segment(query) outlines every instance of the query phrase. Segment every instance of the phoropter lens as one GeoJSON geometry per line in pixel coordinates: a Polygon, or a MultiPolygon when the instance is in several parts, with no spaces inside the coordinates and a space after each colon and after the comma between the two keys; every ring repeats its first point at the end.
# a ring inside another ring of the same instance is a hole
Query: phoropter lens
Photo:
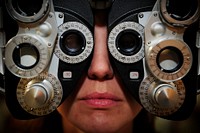
{"type": "Polygon", "coordinates": [[[84,38],[79,31],[69,31],[65,33],[61,36],[60,41],[60,45],[62,49],[66,54],[71,55],[77,55],[79,54],[84,50],[85,46],[85,40],[84,38]]]}
{"type": "Polygon", "coordinates": [[[166,6],[167,10],[171,17],[177,20],[183,21],[191,18],[195,13],[198,7],[198,2],[197,0],[193,0],[192,2],[189,0],[167,0],[167,2],[166,6]]]}
{"type": "Polygon", "coordinates": [[[172,47],[166,47],[166,48],[160,51],[157,58],[157,63],[161,70],[165,72],[171,72],[169,73],[177,71],[182,66],[183,60],[183,56],[181,52],[176,48],[172,47]]]}
{"type": "Polygon", "coordinates": [[[12,3],[13,7],[16,11],[17,12],[21,15],[24,16],[33,16],[38,13],[41,9],[42,8],[43,0],[12,0],[12,3]]]}
{"type": "Polygon", "coordinates": [[[8,13],[16,20],[25,23],[31,23],[35,22],[39,20],[48,14],[51,9],[51,1],[49,0],[6,0],[6,2],[5,2],[8,13]]]}
{"type": "Polygon", "coordinates": [[[16,65],[20,67],[21,68],[26,69],[30,69],[37,65],[37,64],[39,60],[39,53],[36,47],[31,44],[27,43],[23,43],[21,44],[16,47],[15,48],[13,52],[13,59],[16,65]]]}
{"type": "Polygon", "coordinates": [[[142,40],[140,35],[136,32],[132,30],[126,30],[128,31],[124,31],[119,34],[116,41],[117,41],[116,46],[117,44],[117,48],[122,54],[127,55],[132,55],[137,53],[140,49],[142,44],[142,40]]]}

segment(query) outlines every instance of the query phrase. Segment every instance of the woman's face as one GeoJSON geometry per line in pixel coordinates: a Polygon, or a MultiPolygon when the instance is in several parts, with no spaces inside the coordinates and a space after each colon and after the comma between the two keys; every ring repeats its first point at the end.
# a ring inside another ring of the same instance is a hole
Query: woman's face
{"type": "MultiPolygon", "coordinates": [[[[63,127],[69,121],[72,125],[85,132],[90,133],[96,133],[127,132],[131,132],[133,120],[140,111],[142,107],[128,94],[119,81],[114,72],[110,62],[108,53],[107,44],[107,38],[108,34],[106,22],[107,22],[107,15],[102,12],[96,12],[95,15],[94,40],[95,43],[93,56],[91,64],[83,80],[76,92],[67,99],[64,102],[58,109],[63,119],[63,127]]],[[[67,126],[66,129],[67,132],[67,126]]]]}

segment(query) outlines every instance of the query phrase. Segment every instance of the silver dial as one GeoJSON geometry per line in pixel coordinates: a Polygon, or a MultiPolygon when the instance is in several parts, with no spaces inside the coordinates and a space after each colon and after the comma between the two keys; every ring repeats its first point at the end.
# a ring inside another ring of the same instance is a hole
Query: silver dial
{"type": "Polygon", "coordinates": [[[5,59],[6,57],[5,63],[8,69],[15,75],[19,77],[26,78],[35,77],[45,69],[49,61],[50,57],[48,50],[48,48],[45,44],[44,46],[45,43],[39,36],[37,37],[33,35],[23,34],[19,35],[18,35],[11,39],[7,44],[5,50],[5,59]]]}
{"type": "Polygon", "coordinates": [[[32,107],[33,108],[38,108],[43,106],[48,103],[48,101],[52,98],[53,94],[52,95],[53,91],[53,86],[48,82],[50,81],[44,80],[43,81],[39,83],[35,83],[26,88],[26,90],[24,94],[24,100],[28,106],[32,107]]]}
{"type": "Polygon", "coordinates": [[[59,80],[51,74],[44,73],[34,78],[28,79],[21,79],[18,85],[17,90],[17,98],[19,103],[23,109],[29,113],[34,115],[41,116],[46,115],[52,112],[58,107],[61,102],[63,93],[61,85],[59,80]]]}
{"type": "Polygon", "coordinates": [[[178,80],[182,78],[188,73],[191,68],[192,62],[193,62],[193,58],[192,53],[188,45],[184,42],[180,40],[170,39],[171,40],[166,40],[162,41],[156,45],[151,47],[149,51],[147,51],[148,53],[146,57],[147,62],[149,69],[154,76],[163,81],[168,82],[178,80]]]}
{"type": "Polygon", "coordinates": [[[142,82],[139,91],[139,95],[141,103],[144,107],[146,110],[155,115],[160,116],[164,116],[172,114],[178,110],[180,108],[184,101],[185,97],[185,88],[183,82],[180,80],[173,82],[168,83],[159,81],[158,79],[151,75],[150,75],[142,82]]]}
{"type": "Polygon", "coordinates": [[[66,22],[58,27],[58,40],[54,51],[57,57],[61,60],[67,63],[74,64],[79,63],[83,61],[88,58],[88,56],[92,53],[93,47],[93,37],[91,32],[86,26],[81,23],[77,22],[66,22]],[[77,54],[70,54],[70,52],[73,53],[73,52],[76,53],[76,48],[74,47],[80,47],[80,50],[78,50],[82,52],[77,52],[77,54]],[[71,49],[71,51],[66,52],[66,48],[67,49],[71,49]],[[77,36],[77,35],[81,36],[79,39],[77,36]],[[66,46],[68,45],[72,45],[70,46],[66,46]],[[66,35],[67,34],[69,35],[66,35]],[[61,41],[62,40],[64,41],[61,41]],[[83,41],[80,41],[81,40],[83,41]],[[69,47],[72,47],[70,48],[69,47]]]}
{"type": "Polygon", "coordinates": [[[111,54],[115,59],[123,63],[134,63],[140,60],[144,57],[144,27],[138,23],[134,22],[122,22],[114,27],[111,31],[109,35],[108,42],[108,47],[111,54]],[[121,37],[123,36],[122,42],[121,43],[123,44],[119,44],[124,48],[118,47],[117,46],[118,44],[120,39],[118,39],[120,35],[121,34],[122,34],[121,37]],[[132,54],[125,54],[127,53],[131,53],[132,50],[132,54]],[[119,51],[124,51],[123,53],[119,51]]]}

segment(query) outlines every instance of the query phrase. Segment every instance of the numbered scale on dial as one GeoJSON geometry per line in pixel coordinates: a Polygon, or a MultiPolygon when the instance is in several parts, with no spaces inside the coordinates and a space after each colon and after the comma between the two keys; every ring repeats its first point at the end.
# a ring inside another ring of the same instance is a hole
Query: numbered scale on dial
{"type": "Polygon", "coordinates": [[[86,26],[81,23],[77,22],[67,22],[65,23],[64,23],[58,27],[59,31],[58,32],[58,37],[57,44],[55,48],[55,55],[61,60],[67,63],[74,64],[79,63],[87,59],[92,52],[93,48],[93,37],[91,32],[86,26]]]}
{"type": "Polygon", "coordinates": [[[9,41],[5,50],[5,59],[6,57],[5,63],[8,69],[15,75],[19,77],[25,78],[30,77],[34,77],[36,76],[44,70],[47,65],[49,60],[48,49],[43,41],[40,38],[33,35],[29,35],[21,34],[23,35],[18,35],[9,41]]]}
{"type": "Polygon", "coordinates": [[[112,56],[117,60],[123,63],[134,63],[140,61],[144,56],[144,27],[138,23],[134,22],[123,22],[119,24],[112,29],[109,35],[108,42],[108,48],[112,56]],[[128,44],[130,45],[127,45],[128,44]]]}
{"type": "Polygon", "coordinates": [[[170,83],[160,81],[156,78],[154,76],[150,75],[142,82],[139,91],[139,95],[141,103],[144,107],[146,110],[155,115],[160,116],[165,116],[170,115],[177,111],[182,105],[184,101],[185,97],[185,87],[182,81],[180,80],[172,82],[168,82],[170,83]]]}
{"type": "Polygon", "coordinates": [[[18,85],[17,90],[17,98],[19,103],[23,109],[29,113],[34,115],[41,116],[46,115],[54,111],[60,105],[62,98],[63,93],[60,81],[55,77],[51,74],[43,73],[42,74],[34,78],[26,79],[21,79],[18,85]]]}

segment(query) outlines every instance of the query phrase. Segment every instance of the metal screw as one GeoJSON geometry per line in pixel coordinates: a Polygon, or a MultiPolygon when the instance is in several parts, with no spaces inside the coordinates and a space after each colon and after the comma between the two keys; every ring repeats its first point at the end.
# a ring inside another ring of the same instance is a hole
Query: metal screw
{"type": "Polygon", "coordinates": [[[63,14],[60,13],[58,16],[60,17],[58,18],[63,18],[63,14]]]}
{"type": "Polygon", "coordinates": [[[139,15],[140,18],[143,18],[144,16],[143,12],[142,14],[141,12],[139,15]]]}

